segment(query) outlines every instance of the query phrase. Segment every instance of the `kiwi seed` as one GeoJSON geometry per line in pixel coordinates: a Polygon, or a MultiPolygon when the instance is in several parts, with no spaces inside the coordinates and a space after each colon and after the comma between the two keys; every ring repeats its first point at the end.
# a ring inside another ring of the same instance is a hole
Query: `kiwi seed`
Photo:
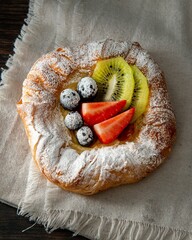
{"type": "Polygon", "coordinates": [[[131,67],[128,64],[122,57],[117,57],[115,58],[108,59],[106,60],[102,60],[98,62],[94,70],[92,77],[96,82],[98,86],[98,89],[97,100],[104,101],[115,101],[123,99],[127,100],[127,103],[124,109],[124,110],[128,108],[130,106],[133,94],[135,84],[131,67]]]}

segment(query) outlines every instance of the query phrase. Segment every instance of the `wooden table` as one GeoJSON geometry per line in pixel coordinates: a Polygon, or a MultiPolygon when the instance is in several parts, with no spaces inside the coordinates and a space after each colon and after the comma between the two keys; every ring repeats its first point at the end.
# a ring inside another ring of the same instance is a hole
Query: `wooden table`
{"type": "MultiPolygon", "coordinates": [[[[56,240],[60,239],[67,240],[71,239],[78,240],[86,240],[86,238],[78,236],[72,238],[72,232],[65,230],[58,230],[50,234],[46,233],[43,226],[36,225],[27,231],[22,233],[22,229],[23,230],[31,226],[33,223],[26,218],[25,217],[17,216],[16,209],[1,203],[0,204],[0,239],[6,240],[9,239],[13,240],[18,239],[28,239],[26,240],[35,239],[52,239],[56,240]]],[[[28,0],[0,0],[0,68],[6,68],[5,65],[6,62],[9,57],[9,54],[13,54],[14,41],[20,32],[21,27],[24,23],[24,19],[27,17],[28,5],[29,4],[28,0]]]]}

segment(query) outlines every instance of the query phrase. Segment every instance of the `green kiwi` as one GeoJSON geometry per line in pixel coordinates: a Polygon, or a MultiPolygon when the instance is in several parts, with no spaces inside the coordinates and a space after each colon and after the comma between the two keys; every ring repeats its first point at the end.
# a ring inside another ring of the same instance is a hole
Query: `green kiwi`
{"type": "Polygon", "coordinates": [[[132,121],[133,122],[137,119],[145,112],[148,102],[149,96],[149,92],[148,83],[147,79],[139,69],[135,65],[131,66],[131,67],[133,71],[133,75],[135,80],[135,86],[131,104],[131,107],[135,107],[135,113],[133,118],[132,121]]]}
{"type": "Polygon", "coordinates": [[[115,101],[123,99],[127,100],[126,107],[125,105],[124,110],[128,108],[130,106],[133,94],[135,82],[134,81],[132,69],[125,60],[121,57],[115,57],[117,58],[113,58],[105,60],[98,61],[94,70],[92,77],[96,82],[98,87],[97,100],[104,101],[115,101]]]}

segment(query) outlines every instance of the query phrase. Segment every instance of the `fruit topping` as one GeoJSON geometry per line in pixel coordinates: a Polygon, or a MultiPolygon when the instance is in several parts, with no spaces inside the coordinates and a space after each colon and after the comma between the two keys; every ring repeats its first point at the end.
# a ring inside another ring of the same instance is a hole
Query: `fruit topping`
{"type": "Polygon", "coordinates": [[[130,141],[134,138],[135,130],[136,132],[135,125],[133,124],[128,124],[128,125],[121,133],[118,137],[118,140],[123,141],[130,141]]]}
{"type": "Polygon", "coordinates": [[[134,65],[133,67],[132,65],[133,74],[135,81],[135,86],[131,104],[132,105],[130,106],[135,108],[135,113],[133,118],[131,122],[133,122],[140,116],[145,112],[148,103],[149,93],[148,83],[147,79],[139,69],[134,65]]]}
{"type": "Polygon", "coordinates": [[[78,93],[77,92],[77,91],[70,89],[66,89],[62,91],[60,95],[60,102],[61,104],[65,109],[72,110],[76,109],[79,104],[80,100],[80,97],[78,93]]]}
{"type": "Polygon", "coordinates": [[[128,108],[130,106],[133,94],[135,82],[134,83],[133,73],[131,68],[125,60],[121,57],[115,57],[117,58],[113,58],[105,60],[98,61],[95,68],[92,76],[95,81],[96,81],[98,88],[98,90],[97,97],[99,101],[115,101],[123,99],[127,100],[126,107],[125,105],[124,110],[128,108]]]}
{"type": "Polygon", "coordinates": [[[79,82],[77,86],[77,90],[81,97],[85,99],[89,99],[93,98],[96,94],[98,89],[97,86],[96,82],[90,77],[86,77],[82,78],[79,82]]]}
{"type": "Polygon", "coordinates": [[[92,126],[103,121],[108,119],[114,116],[122,110],[126,104],[126,100],[119,100],[121,101],[105,102],[99,102],[83,103],[82,106],[81,111],[83,119],[86,123],[87,125],[92,126]]]}
{"type": "Polygon", "coordinates": [[[76,135],[77,137],[77,139],[80,145],[84,146],[88,146],[93,142],[94,138],[94,136],[92,131],[88,126],[84,126],[82,127],[78,130],[76,135]]]}
{"type": "Polygon", "coordinates": [[[97,124],[93,127],[96,134],[101,142],[102,143],[107,144],[113,142],[119,135],[123,130],[130,122],[134,114],[135,110],[136,109],[132,108],[116,116],[97,124]]]}
{"type": "Polygon", "coordinates": [[[80,112],[75,111],[73,112],[69,112],[66,116],[64,122],[67,128],[71,130],[76,130],[83,126],[83,120],[80,114],[78,113],[80,112]]]}
{"type": "Polygon", "coordinates": [[[149,98],[149,90],[147,78],[143,74],[135,65],[129,66],[127,62],[121,57],[117,57],[98,61],[92,75],[93,78],[89,77],[85,77],[80,80],[77,85],[76,91],[72,89],[68,88],[62,91],[60,95],[60,103],[66,110],[73,110],[67,114],[64,121],[66,127],[70,130],[77,130],[76,137],[80,145],[85,146],[90,146],[94,140],[94,135],[91,126],[102,144],[109,144],[118,138],[121,141],[133,141],[135,134],[135,125],[128,123],[132,123],[140,117],[146,110],[149,98]],[[75,110],[79,105],[81,100],[81,112],[75,111],[75,110]],[[95,96],[94,102],[90,102],[93,98],[95,96]],[[83,126],[84,123],[89,126],[83,126]]]}

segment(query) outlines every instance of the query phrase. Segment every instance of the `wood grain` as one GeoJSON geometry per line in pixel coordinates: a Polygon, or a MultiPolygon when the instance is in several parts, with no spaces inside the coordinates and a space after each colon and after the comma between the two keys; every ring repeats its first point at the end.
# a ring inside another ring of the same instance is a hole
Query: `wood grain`
{"type": "Polygon", "coordinates": [[[71,239],[78,240],[86,240],[86,238],[80,236],[76,236],[72,238],[73,233],[67,230],[57,230],[50,234],[49,234],[45,231],[43,226],[36,224],[35,226],[24,232],[21,232],[25,229],[33,225],[34,222],[29,222],[28,218],[23,217],[16,214],[16,209],[1,203],[0,204],[0,239],[3,240],[21,240],[19,239],[26,240],[31,240],[38,239],[45,240],[49,239],[60,240],[62,239],[67,240],[71,239]]]}
{"type": "MultiPolygon", "coordinates": [[[[62,239],[67,240],[71,239],[76,240],[86,240],[86,238],[80,236],[72,237],[73,233],[67,230],[57,230],[50,234],[46,233],[43,226],[37,224],[33,227],[27,231],[23,232],[21,231],[31,226],[34,223],[29,221],[27,218],[16,215],[16,209],[6,205],[0,202],[0,239],[5,240],[9,239],[14,240],[23,239],[21,240],[39,239],[43,240],[51,239],[58,240],[62,239]]],[[[6,69],[5,63],[8,59],[10,54],[13,54],[14,42],[17,37],[24,22],[24,20],[27,16],[28,6],[29,2],[26,0],[0,0],[0,67],[2,72],[2,68],[6,69]]]]}

